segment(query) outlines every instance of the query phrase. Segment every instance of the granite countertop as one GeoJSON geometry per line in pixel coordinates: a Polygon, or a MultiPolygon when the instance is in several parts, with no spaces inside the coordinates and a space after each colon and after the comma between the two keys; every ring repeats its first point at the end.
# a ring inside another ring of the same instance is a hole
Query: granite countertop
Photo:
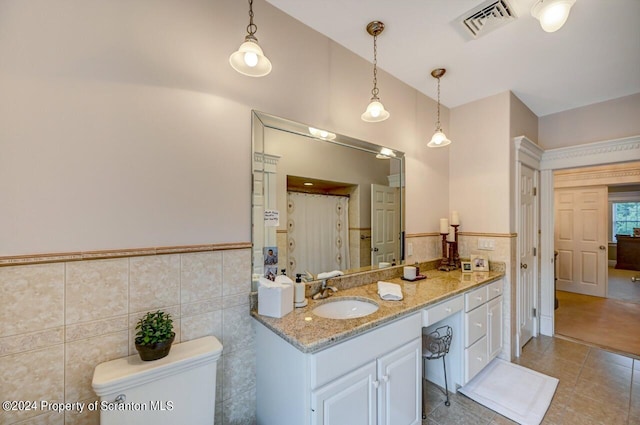
{"type": "Polygon", "coordinates": [[[405,281],[400,278],[386,279],[384,280],[401,285],[404,298],[400,301],[383,301],[377,293],[377,281],[352,288],[340,290],[331,297],[321,300],[308,299],[308,306],[301,308],[295,308],[292,312],[281,318],[275,318],[259,315],[255,309],[250,314],[261,323],[304,353],[313,353],[410,314],[479,286],[498,280],[504,276],[504,272],[496,271],[462,274],[459,270],[448,272],[428,270],[426,279],[413,282],[405,281]],[[367,298],[379,305],[379,309],[368,316],[350,319],[329,319],[320,317],[312,313],[313,309],[320,304],[341,298],[367,298]]]}

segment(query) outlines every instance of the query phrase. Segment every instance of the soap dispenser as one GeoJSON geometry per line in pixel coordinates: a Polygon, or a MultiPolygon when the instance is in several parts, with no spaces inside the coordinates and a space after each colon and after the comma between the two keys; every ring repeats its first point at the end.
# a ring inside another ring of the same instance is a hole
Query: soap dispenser
{"type": "Polygon", "coordinates": [[[301,274],[296,274],[296,280],[294,286],[294,306],[297,308],[305,307],[309,303],[305,297],[305,286],[303,282],[302,284],[301,274]]]}

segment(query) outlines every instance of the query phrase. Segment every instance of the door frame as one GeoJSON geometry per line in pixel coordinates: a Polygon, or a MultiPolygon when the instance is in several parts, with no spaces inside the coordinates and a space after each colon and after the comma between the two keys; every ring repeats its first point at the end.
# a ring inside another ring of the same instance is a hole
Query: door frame
{"type": "Polygon", "coordinates": [[[554,190],[553,171],[559,169],[574,168],[636,161],[640,160],[640,135],[567,147],[552,149],[543,151],[540,167],[541,173],[539,193],[541,212],[549,212],[541,215],[540,225],[541,235],[540,258],[540,301],[539,310],[540,332],[544,335],[553,336],[555,331],[554,316],[554,218],[552,213],[554,209],[554,190]]]}
{"type": "MultiPolygon", "coordinates": [[[[534,170],[534,184],[540,192],[540,173],[541,163],[544,151],[541,147],[531,141],[524,136],[514,138],[515,150],[515,168],[514,205],[515,217],[514,221],[517,234],[521,234],[520,223],[521,218],[520,215],[521,172],[523,165],[534,170]]],[[[520,310],[520,300],[523,295],[521,292],[521,277],[516,264],[520,263],[521,253],[519,239],[516,239],[516,256],[514,260],[516,289],[515,305],[516,309],[515,352],[516,357],[520,356],[522,347],[521,346],[520,320],[523,313],[520,310]]],[[[536,310],[540,312],[538,294],[540,293],[539,282],[540,255],[537,255],[534,264],[533,276],[534,280],[534,298],[532,304],[536,306],[536,310]]],[[[534,228],[533,233],[538,241],[540,226],[540,194],[535,197],[534,214],[534,228]]],[[[537,336],[540,330],[540,313],[534,319],[533,337],[537,336]]]]}

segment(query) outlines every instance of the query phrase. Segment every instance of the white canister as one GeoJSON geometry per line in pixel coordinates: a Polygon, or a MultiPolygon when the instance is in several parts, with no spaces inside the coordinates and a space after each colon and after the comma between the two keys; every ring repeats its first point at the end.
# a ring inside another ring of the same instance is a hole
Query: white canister
{"type": "Polygon", "coordinates": [[[411,280],[415,280],[417,275],[417,271],[416,267],[412,266],[405,266],[403,269],[403,275],[404,279],[411,280]]]}

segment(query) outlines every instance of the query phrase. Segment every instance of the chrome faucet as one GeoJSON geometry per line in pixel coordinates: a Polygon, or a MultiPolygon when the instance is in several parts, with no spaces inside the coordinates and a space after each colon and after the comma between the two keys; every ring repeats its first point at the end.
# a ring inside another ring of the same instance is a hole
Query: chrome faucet
{"type": "Polygon", "coordinates": [[[333,294],[334,293],[338,291],[338,289],[334,286],[327,286],[327,280],[325,279],[326,280],[322,280],[322,284],[320,289],[316,294],[312,296],[312,299],[315,300],[327,298],[333,294]]]}

